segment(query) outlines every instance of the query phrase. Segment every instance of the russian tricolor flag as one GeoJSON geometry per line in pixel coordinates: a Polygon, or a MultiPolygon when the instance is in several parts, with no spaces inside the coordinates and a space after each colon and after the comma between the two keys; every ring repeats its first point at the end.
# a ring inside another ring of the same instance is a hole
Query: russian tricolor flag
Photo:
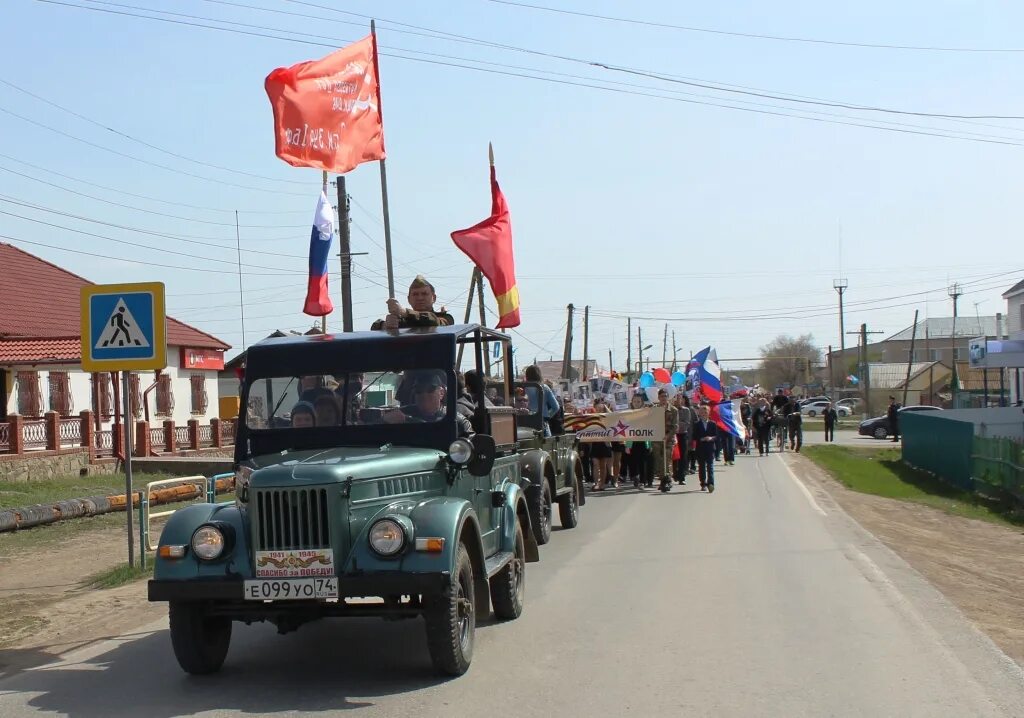
{"type": "Polygon", "coordinates": [[[325,190],[322,190],[317,204],[310,240],[309,257],[309,272],[307,292],[303,312],[312,316],[325,316],[333,311],[333,305],[328,292],[328,261],[333,238],[334,224],[333,210],[327,198],[325,190]]]}
{"type": "Polygon", "coordinates": [[[743,425],[735,414],[733,402],[723,398],[723,390],[721,380],[721,369],[718,363],[716,350],[709,346],[699,352],[691,361],[693,368],[691,372],[695,379],[694,384],[698,391],[701,398],[707,400],[710,405],[710,417],[719,427],[741,439],[745,438],[746,433],[743,425]]]}

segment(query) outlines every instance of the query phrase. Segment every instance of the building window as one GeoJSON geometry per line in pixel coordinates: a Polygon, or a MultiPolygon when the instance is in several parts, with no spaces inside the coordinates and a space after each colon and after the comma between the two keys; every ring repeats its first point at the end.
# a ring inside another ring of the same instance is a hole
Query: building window
{"type": "Polygon", "coordinates": [[[174,404],[171,376],[161,373],[157,379],[156,394],[156,414],[162,416],[169,416],[173,414],[174,404]]]}
{"type": "Polygon", "coordinates": [[[202,374],[192,374],[190,378],[191,414],[205,414],[208,406],[208,399],[205,384],[205,376],[202,374]]]}
{"type": "Polygon", "coordinates": [[[39,417],[41,413],[41,400],[38,373],[30,371],[18,371],[17,376],[17,394],[18,414],[28,417],[39,417]]]}
{"type": "Polygon", "coordinates": [[[930,349],[930,361],[937,362],[942,360],[941,350],[935,349],[930,349]]]}
{"type": "Polygon", "coordinates": [[[92,384],[92,403],[93,411],[103,420],[111,420],[113,413],[112,386],[110,373],[105,372],[103,373],[94,373],[91,378],[92,384]]]}
{"type": "Polygon", "coordinates": [[[73,410],[73,399],[70,388],[69,376],[67,372],[61,371],[52,371],[48,373],[49,396],[49,410],[57,413],[63,417],[69,417],[73,410]]]}

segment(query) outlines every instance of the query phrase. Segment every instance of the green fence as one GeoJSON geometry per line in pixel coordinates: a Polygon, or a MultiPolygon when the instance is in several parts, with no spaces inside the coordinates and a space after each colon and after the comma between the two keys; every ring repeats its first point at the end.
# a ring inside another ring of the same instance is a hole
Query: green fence
{"type": "Polygon", "coordinates": [[[974,437],[972,456],[972,474],[975,480],[975,490],[1002,498],[1009,497],[1024,504],[1024,443],[1006,438],[992,438],[974,437]]]}
{"type": "Polygon", "coordinates": [[[903,461],[913,466],[930,472],[962,490],[973,491],[972,459],[974,436],[974,428],[972,423],[941,418],[942,412],[902,412],[900,419],[900,427],[903,441],[902,452],[903,461]]]}

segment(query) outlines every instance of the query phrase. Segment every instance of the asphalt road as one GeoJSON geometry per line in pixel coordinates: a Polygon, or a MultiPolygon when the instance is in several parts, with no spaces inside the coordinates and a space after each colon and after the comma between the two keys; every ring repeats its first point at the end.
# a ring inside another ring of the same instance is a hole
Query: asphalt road
{"type": "Polygon", "coordinates": [[[783,456],[741,457],[735,467],[721,468],[715,495],[677,488],[667,495],[629,491],[594,495],[585,507],[579,529],[556,532],[538,564],[529,565],[526,609],[519,621],[479,626],[474,663],[466,677],[443,681],[430,673],[421,622],[336,621],[306,626],[297,633],[278,637],[269,626],[238,626],[224,672],[209,679],[184,677],[172,657],[165,622],[69,654],[62,661],[0,679],[0,716],[67,715],[89,718],[277,715],[340,715],[349,709],[366,716],[896,716],[1018,716],[1024,714],[1024,674],[909,567],[851,521],[828,498],[790,474],[783,456]]]}

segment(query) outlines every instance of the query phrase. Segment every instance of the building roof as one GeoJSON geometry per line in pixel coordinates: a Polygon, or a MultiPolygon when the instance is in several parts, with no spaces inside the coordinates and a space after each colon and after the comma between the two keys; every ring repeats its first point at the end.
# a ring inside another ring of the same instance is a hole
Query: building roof
{"type": "MultiPolygon", "coordinates": [[[[58,359],[77,361],[80,357],[80,288],[94,283],[10,244],[0,243],[0,313],[0,360],[8,362],[7,356],[16,357],[18,361],[51,361],[58,359]]],[[[231,347],[218,338],[168,316],[167,321],[167,345],[225,350],[231,347]]]]}
{"type": "MultiPolygon", "coordinates": [[[[961,316],[956,317],[956,338],[970,338],[982,336],[989,336],[993,337],[997,336],[996,317],[992,315],[979,317],[961,316]]],[[[922,342],[926,336],[931,339],[952,338],[954,317],[942,317],[940,318],[929,318],[917,324],[917,339],[922,342]]],[[[882,341],[910,341],[913,337],[913,324],[905,329],[882,341]]]]}
{"type": "MultiPolygon", "coordinates": [[[[902,388],[907,378],[907,363],[876,363],[872,362],[868,364],[870,376],[870,389],[877,390],[902,388]]],[[[949,374],[950,369],[940,362],[915,362],[910,365],[910,375],[912,380],[930,368],[949,374]]]]}
{"type": "Polygon", "coordinates": [[[1008,298],[1019,293],[1024,292],[1024,279],[1022,279],[1001,295],[1003,299],[1004,298],[1008,298]]]}

